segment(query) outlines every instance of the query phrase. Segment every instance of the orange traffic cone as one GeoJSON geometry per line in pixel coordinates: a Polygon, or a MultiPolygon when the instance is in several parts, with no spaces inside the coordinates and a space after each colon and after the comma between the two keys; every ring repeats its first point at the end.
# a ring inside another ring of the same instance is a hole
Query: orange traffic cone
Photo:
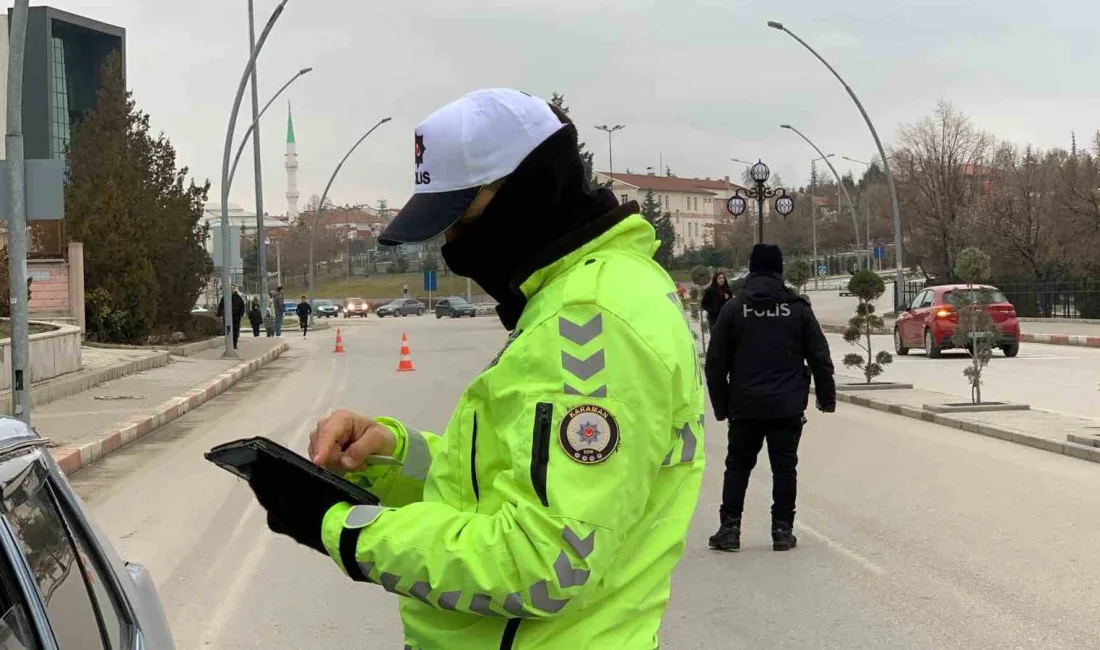
{"type": "Polygon", "coordinates": [[[341,330],[338,327],[336,338],[334,353],[344,353],[345,351],[342,340],[341,330]]]}
{"type": "Polygon", "coordinates": [[[401,341],[401,358],[397,370],[399,372],[415,371],[411,360],[407,335],[403,333],[401,341]]]}

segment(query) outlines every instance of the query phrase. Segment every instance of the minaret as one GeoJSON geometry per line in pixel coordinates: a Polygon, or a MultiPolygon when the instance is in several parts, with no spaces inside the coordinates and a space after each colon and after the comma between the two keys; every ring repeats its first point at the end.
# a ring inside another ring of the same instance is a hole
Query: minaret
{"type": "Polygon", "coordinates": [[[288,203],[288,222],[293,224],[298,218],[298,204],[299,194],[297,184],[297,175],[298,165],[296,145],[292,116],[288,102],[288,117],[286,159],[285,165],[287,173],[287,189],[286,196],[288,203]]]}

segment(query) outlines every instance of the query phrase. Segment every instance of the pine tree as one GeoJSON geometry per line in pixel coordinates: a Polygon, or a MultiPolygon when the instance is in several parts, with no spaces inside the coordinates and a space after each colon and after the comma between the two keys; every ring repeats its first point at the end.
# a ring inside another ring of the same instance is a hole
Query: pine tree
{"type": "MultiPolygon", "coordinates": [[[[585,177],[588,178],[592,187],[599,185],[594,172],[594,154],[586,149],[586,144],[583,142],[579,142],[579,150],[585,172],[585,177]]],[[[550,104],[568,116],[570,110],[565,103],[564,95],[553,91],[550,104]]]]}
{"type": "Polygon", "coordinates": [[[212,273],[212,263],[202,245],[208,231],[199,226],[210,183],[199,186],[186,180],[188,168],[176,168],[176,151],[164,135],[151,136],[149,116],[137,109],[133,96],[125,88],[121,57],[115,53],[103,64],[96,105],[74,128],[67,157],[66,226],[70,239],[85,244],[85,279],[88,296],[89,323],[97,335],[114,340],[136,341],[157,329],[180,329],[189,320],[192,307],[212,273]]]}
{"type": "Polygon", "coordinates": [[[652,190],[647,190],[641,209],[642,216],[655,228],[657,238],[660,242],[660,246],[654,255],[654,259],[665,269],[671,269],[674,257],[673,252],[675,240],[675,232],[670,215],[666,212],[662,212],[660,203],[652,190]]]}

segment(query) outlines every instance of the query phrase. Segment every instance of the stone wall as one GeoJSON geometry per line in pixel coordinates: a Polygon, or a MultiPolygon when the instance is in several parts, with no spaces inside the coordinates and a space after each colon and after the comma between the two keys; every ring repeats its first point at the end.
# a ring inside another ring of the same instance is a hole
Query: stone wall
{"type": "MultiPolygon", "coordinates": [[[[77,326],[55,324],[56,330],[44,333],[31,335],[29,345],[31,384],[81,370],[82,366],[81,353],[82,332],[77,326]]],[[[0,341],[0,390],[7,390],[11,388],[11,339],[7,338],[0,341]]]]}

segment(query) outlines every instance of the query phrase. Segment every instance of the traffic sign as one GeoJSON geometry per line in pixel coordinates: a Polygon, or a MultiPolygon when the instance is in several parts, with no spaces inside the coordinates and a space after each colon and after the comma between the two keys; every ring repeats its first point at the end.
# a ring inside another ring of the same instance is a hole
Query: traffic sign
{"type": "Polygon", "coordinates": [[[819,278],[824,279],[827,277],[827,267],[824,265],[820,265],[818,268],[818,274],[819,278]]]}
{"type": "Polygon", "coordinates": [[[425,270],[423,276],[423,283],[424,291],[429,292],[433,292],[437,291],[437,272],[434,270],[425,270]]]}

